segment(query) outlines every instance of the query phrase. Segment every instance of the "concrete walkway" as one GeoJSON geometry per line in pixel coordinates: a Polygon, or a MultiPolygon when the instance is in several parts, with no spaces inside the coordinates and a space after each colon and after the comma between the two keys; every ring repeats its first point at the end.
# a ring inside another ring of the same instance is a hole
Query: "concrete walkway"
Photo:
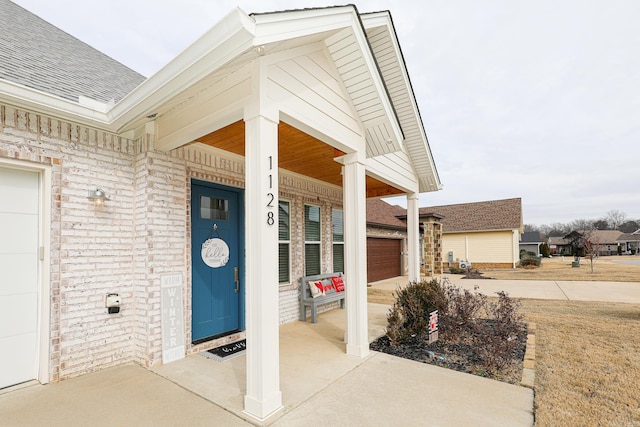
{"type": "MultiPolygon", "coordinates": [[[[10,426],[177,426],[242,426],[251,425],[296,426],[386,426],[390,425],[433,426],[533,426],[533,390],[375,352],[363,359],[345,355],[344,333],[345,311],[336,309],[320,315],[318,323],[294,322],[281,327],[280,334],[282,409],[262,424],[242,412],[246,376],[244,354],[222,363],[196,354],[175,362],[149,370],[133,364],[116,367],[45,386],[35,385],[0,394],[0,424],[10,426]]],[[[369,304],[369,331],[371,340],[383,333],[388,305],[369,304]]]]}
{"type": "MultiPolygon", "coordinates": [[[[466,289],[472,290],[476,289],[485,295],[494,296],[496,292],[503,291],[507,292],[509,296],[519,298],[562,300],[614,302],[633,303],[640,303],[640,277],[638,278],[639,282],[608,282],[586,281],[554,281],[520,280],[467,279],[462,279],[462,275],[454,275],[446,274],[442,276],[449,279],[454,284],[466,289]]],[[[403,286],[408,283],[408,278],[403,276],[393,279],[372,283],[372,287],[381,289],[394,290],[399,286],[403,286]]]]}

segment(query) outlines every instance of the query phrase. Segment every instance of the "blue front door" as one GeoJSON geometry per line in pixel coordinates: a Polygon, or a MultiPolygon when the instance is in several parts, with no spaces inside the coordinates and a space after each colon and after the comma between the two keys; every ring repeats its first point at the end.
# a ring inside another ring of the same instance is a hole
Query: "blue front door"
{"type": "Polygon", "coordinates": [[[242,189],[224,188],[201,182],[193,181],[191,201],[192,248],[192,341],[200,341],[238,331],[244,327],[242,320],[241,253],[242,189]],[[224,246],[228,247],[228,257],[214,258],[225,251],[224,246]],[[206,249],[203,256],[203,243],[206,249]]]}

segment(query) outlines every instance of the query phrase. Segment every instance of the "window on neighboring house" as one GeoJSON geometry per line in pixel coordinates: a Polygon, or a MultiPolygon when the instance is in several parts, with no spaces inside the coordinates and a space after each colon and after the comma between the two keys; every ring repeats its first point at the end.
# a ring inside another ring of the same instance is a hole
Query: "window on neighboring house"
{"type": "Polygon", "coordinates": [[[286,283],[290,282],[290,204],[286,201],[279,201],[278,219],[279,229],[278,227],[279,243],[279,283],[286,283]]]}
{"type": "Polygon", "coordinates": [[[332,232],[333,254],[333,272],[344,272],[344,224],[343,211],[335,209],[332,212],[332,232]]]}
{"type": "Polygon", "coordinates": [[[305,205],[304,209],[305,243],[305,276],[320,274],[321,272],[321,231],[320,208],[316,206],[305,205]]]}

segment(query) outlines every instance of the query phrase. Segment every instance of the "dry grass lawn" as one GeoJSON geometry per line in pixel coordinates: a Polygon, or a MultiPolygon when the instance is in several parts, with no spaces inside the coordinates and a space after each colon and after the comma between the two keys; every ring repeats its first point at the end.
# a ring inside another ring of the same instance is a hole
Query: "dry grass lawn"
{"type": "MultiPolygon", "coordinates": [[[[634,304],[545,300],[522,300],[525,320],[537,323],[536,340],[535,414],[537,426],[640,426],[640,305],[634,304]]],[[[612,262],[626,257],[600,258],[595,265],[595,273],[591,274],[586,263],[579,268],[571,268],[571,258],[544,260],[543,268],[502,272],[486,271],[486,276],[509,280],[525,279],[540,280],[587,280],[640,282],[640,266],[617,264],[612,262]]],[[[369,287],[369,301],[387,304],[393,304],[391,292],[369,287]]]]}
{"type": "Polygon", "coordinates": [[[634,304],[537,300],[522,300],[526,321],[536,322],[536,353],[535,406],[536,426],[625,426],[640,425],[640,334],[640,306],[634,304]]]}
{"type": "Polygon", "coordinates": [[[633,261],[640,262],[640,256],[613,256],[611,257],[600,257],[594,261],[592,274],[589,260],[582,258],[580,267],[575,268],[571,266],[574,257],[556,257],[542,259],[542,267],[530,268],[519,268],[512,270],[483,270],[485,276],[503,280],[546,280],[569,281],[575,280],[586,281],[609,281],[632,282],[640,282],[640,265],[624,264],[633,261]]]}

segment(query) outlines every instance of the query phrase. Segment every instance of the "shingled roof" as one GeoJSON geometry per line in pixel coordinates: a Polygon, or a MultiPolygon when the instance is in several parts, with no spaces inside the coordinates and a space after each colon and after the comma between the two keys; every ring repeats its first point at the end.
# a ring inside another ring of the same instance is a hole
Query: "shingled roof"
{"type": "MultiPolygon", "coordinates": [[[[437,206],[420,208],[419,213],[421,217],[435,214],[442,217],[443,232],[484,231],[507,230],[521,229],[522,225],[522,211],[520,198],[461,204],[437,206]]],[[[392,205],[380,199],[367,199],[367,223],[371,225],[383,226],[406,229],[406,209],[396,205],[392,205]]]]}
{"type": "Polygon", "coordinates": [[[521,236],[520,241],[520,243],[538,243],[542,242],[542,240],[539,232],[537,231],[532,231],[528,232],[524,232],[521,236]]]}
{"type": "Polygon", "coordinates": [[[406,209],[396,205],[391,205],[380,199],[368,199],[366,205],[366,215],[368,224],[378,226],[392,228],[406,229],[406,223],[397,217],[399,216],[406,215],[406,209]]]}
{"type": "Polygon", "coordinates": [[[101,102],[118,101],[144,81],[145,77],[47,22],[12,2],[7,0],[0,0],[0,79],[18,84],[69,100],[77,102],[81,95],[101,102]]]}
{"type": "Polygon", "coordinates": [[[419,210],[421,216],[435,213],[444,217],[442,221],[443,225],[443,232],[487,231],[520,229],[522,226],[522,211],[520,198],[509,199],[479,202],[460,204],[426,207],[419,210]]]}

